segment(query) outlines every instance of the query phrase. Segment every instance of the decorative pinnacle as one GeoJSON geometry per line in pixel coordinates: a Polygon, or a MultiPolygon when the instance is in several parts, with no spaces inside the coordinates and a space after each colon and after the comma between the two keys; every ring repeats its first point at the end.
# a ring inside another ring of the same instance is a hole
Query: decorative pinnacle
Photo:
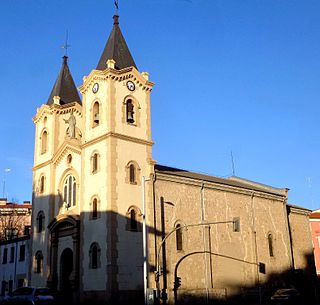
{"type": "Polygon", "coordinates": [[[64,55],[63,58],[63,64],[67,64],[67,62],[68,56],[64,55]]]}

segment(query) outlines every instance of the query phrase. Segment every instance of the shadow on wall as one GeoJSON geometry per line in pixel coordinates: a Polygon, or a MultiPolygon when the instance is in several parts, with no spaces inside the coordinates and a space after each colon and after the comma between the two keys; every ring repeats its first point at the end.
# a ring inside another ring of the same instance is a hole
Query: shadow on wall
{"type": "MultiPolygon", "coordinates": [[[[130,205],[124,216],[114,212],[102,211],[107,208],[100,202],[93,200],[90,204],[90,211],[80,213],[80,215],[75,214],[76,207],[65,207],[60,196],[44,196],[37,199],[34,205],[34,214],[32,218],[32,239],[35,241],[32,246],[32,256],[31,278],[43,277],[47,287],[57,291],[58,300],[72,304],[86,303],[105,304],[143,304],[143,252],[142,219],[141,209],[134,205],[130,205]],[[49,249],[48,256],[39,256],[44,270],[47,270],[47,276],[42,273],[35,273],[35,266],[37,262],[35,254],[40,252],[45,253],[49,249]],[[46,202],[51,202],[50,210],[45,210],[46,202]],[[54,216],[56,210],[60,210],[60,215],[54,216]],[[39,231],[39,220],[43,229],[39,231]],[[49,238],[44,238],[47,232],[49,238]]],[[[148,234],[162,236],[160,232],[151,227],[147,227],[148,234]]],[[[155,266],[149,265],[150,270],[154,270],[155,266]]]]}
{"type": "MultiPolygon", "coordinates": [[[[136,206],[130,206],[125,215],[103,211],[106,207],[93,202],[90,206],[91,210],[77,215],[73,213],[74,208],[70,207],[54,218],[54,204],[45,216],[44,230],[49,233],[49,240],[39,239],[44,243],[49,242],[50,248],[49,257],[43,259],[43,263],[47,265],[49,271],[46,280],[48,286],[57,290],[62,300],[70,300],[70,304],[86,303],[105,304],[143,304],[143,259],[142,236],[142,217],[141,212],[136,206]],[[99,285],[98,277],[103,273],[105,276],[104,289],[94,289],[95,285],[99,285]],[[62,265],[73,265],[68,270],[60,271],[62,265]],[[72,242],[69,246],[65,241],[69,236],[72,242]]],[[[302,270],[287,270],[286,272],[269,274],[267,270],[263,270],[263,266],[258,266],[254,263],[218,253],[199,251],[185,253],[178,261],[174,262],[174,270],[165,270],[163,277],[166,281],[167,291],[172,293],[173,298],[167,300],[163,292],[161,304],[171,304],[268,304],[271,296],[277,289],[294,287],[299,290],[303,298],[303,305],[314,304],[317,299],[316,293],[318,285],[315,270],[313,253],[305,253],[306,268],[302,270]],[[183,276],[179,273],[179,267],[189,259],[205,253],[210,256],[213,260],[218,257],[231,262],[237,262],[249,265],[254,265],[267,275],[267,281],[262,285],[243,287],[235,280],[230,279],[225,285],[229,289],[239,292],[233,295],[227,295],[226,290],[220,289],[186,289],[183,276]],[[174,282],[167,281],[167,276],[170,272],[174,273],[174,282]]],[[[41,210],[42,202],[55,202],[59,204],[59,208],[63,208],[59,197],[54,199],[49,197],[37,199],[40,204],[34,206],[36,213],[41,210]]],[[[149,234],[157,236],[159,240],[164,237],[164,223],[160,232],[152,227],[147,228],[149,234]]],[[[161,258],[171,259],[170,248],[165,248],[161,258]]],[[[34,214],[32,230],[36,230],[38,218],[34,214]]],[[[149,272],[156,270],[156,266],[149,265],[149,272]]],[[[35,242],[36,247],[47,246],[35,242]]],[[[154,250],[154,245],[149,243],[149,248],[154,250]]],[[[35,254],[39,249],[34,248],[32,252],[35,254]]],[[[152,287],[154,278],[150,276],[152,287]]]]}
{"type": "MultiPolygon", "coordinates": [[[[260,285],[243,287],[231,281],[224,285],[230,290],[242,292],[231,295],[227,295],[226,290],[222,288],[218,289],[213,288],[205,289],[196,289],[192,290],[184,288],[184,279],[179,276],[179,266],[184,260],[193,256],[206,253],[212,257],[221,257],[230,260],[230,262],[235,260],[245,264],[255,265],[256,264],[228,256],[212,253],[205,251],[196,251],[184,255],[175,265],[174,276],[175,281],[167,289],[173,291],[174,295],[174,300],[167,301],[162,299],[162,303],[175,304],[175,305],[184,304],[261,304],[271,304],[271,297],[276,290],[286,288],[294,288],[298,290],[301,296],[301,304],[306,305],[316,304],[320,301],[318,297],[319,283],[315,271],[313,253],[305,254],[305,261],[308,266],[304,269],[288,270],[284,272],[268,274],[268,280],[260,285]]],[[[262,266],[257,266],[262,273],[266,272],[262,266]]],[[[163,274],[165,277],[167,272],[163,274]]]]}

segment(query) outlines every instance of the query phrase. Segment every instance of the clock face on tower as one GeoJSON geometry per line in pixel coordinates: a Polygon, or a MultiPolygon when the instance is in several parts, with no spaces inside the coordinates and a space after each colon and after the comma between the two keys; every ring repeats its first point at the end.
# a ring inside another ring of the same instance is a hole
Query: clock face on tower
{"type": "Polygon", "coordinates": [[[92,88],[92,92],[95,93],[97,93],[99,89],[99,84],[97,83],[95,83],[92,88]]]}
{"type": "Polygon", "coordinates": [[[128,81],[127,83],[127,87],[130,91],[134,91],[135,89],[135,85],[132,81],[128,81]]]}

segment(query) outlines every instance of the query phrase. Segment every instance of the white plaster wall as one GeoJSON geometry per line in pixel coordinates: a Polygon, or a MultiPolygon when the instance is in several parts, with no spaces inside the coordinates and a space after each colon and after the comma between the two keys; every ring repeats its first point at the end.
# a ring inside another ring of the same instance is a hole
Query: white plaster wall
{"type": "Polygon", "coordinates": [[[0,244],[0,282],[3,281],[9,282],[9,280],[13,280],[13,290],[17,288],[17,279],[23,276],[25,280],[25,285],[29,284],[28,283],[29,265],[30,251],[29,253],[30,245],[30,239],[25,240],[21,240],[16,242],[14,241],[10,243],[6,244],[0,244]],[[25,244],[25,261],[19,261],[20,246],[25,244]],[[9,249],[8,250],[7,263],[2,265],[3,259],[3,253],[5,248],[9,249]],[[14,247],[15,253],[14,261],[10,262],[11,247],[14,247]]]}

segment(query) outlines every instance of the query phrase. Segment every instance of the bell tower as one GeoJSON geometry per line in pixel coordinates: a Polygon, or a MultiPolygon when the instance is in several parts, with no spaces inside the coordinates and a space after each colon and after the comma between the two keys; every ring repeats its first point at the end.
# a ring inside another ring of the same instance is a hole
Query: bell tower
{"type": "MultiPolygon", "coordinates": [[[[74,214],[79,215],[80,211],[79,198],[77,198],[77,203],[73,207],[73,211],[66,207],[67,196],[63,196],[63,184],[62,179],[66,179],[66,173],[77,173],[77,187],[80,191],[79,177],[81,170],[80,166],[81,162],[81,145],[82,141],[81,137],[82,121],[82,103],[68,66],[68,57],[64,55],[61,69],[55,82],[46,104],[37,109],[37,112],[33,119],[35,126],[35,142],[33,176],[33,193],[32,234],[32,244],[31,281],[32,285],[39,286],[46,286],[50,281],[50,285],[53,277],[57,278],[57,256],[53,255],[56,248],[52,251],[52,245],[57,246],[53,239],[54,233],[48,229],[50,223],[54,222],[58,215],[69,214],[74,214]]],[[[75,195],[70,199],[76,199],[75,195]]]]}
{"type": "Polygon", "coordinates": [[[83,165],[82,172],[84,184],[83,189],[83,239],[84,261],[90,260],[90,247],[96,242],[101,252],[100,257],[104,267],[99,270],[85,269],[82,279],[89,291],[96,289],[97,281],[88,280],[98,274],[101,280],[99,289],[106,289],[107,298],[116,300],[119,295],[131,295],[143,290],[143,279],[142,268],[143,264],[142,243],[142,206],[141,199],[142,189],[141,180],[142,176],[149,176],[153,173],[153,169],[150,109],[150,95],[153,85],[149,80],[146,72],[139,72],[120,29],[119,22],[119,16],[115,15],[113,19],[113,27],[97,66],[88,76],[84,77],[83,85],[79,88],[83,98],[83,114],[84,122],[82,155],[83,159],[83,165]],[[99,216],[92,221],[92,213],[98,203],[99,216]]]}

